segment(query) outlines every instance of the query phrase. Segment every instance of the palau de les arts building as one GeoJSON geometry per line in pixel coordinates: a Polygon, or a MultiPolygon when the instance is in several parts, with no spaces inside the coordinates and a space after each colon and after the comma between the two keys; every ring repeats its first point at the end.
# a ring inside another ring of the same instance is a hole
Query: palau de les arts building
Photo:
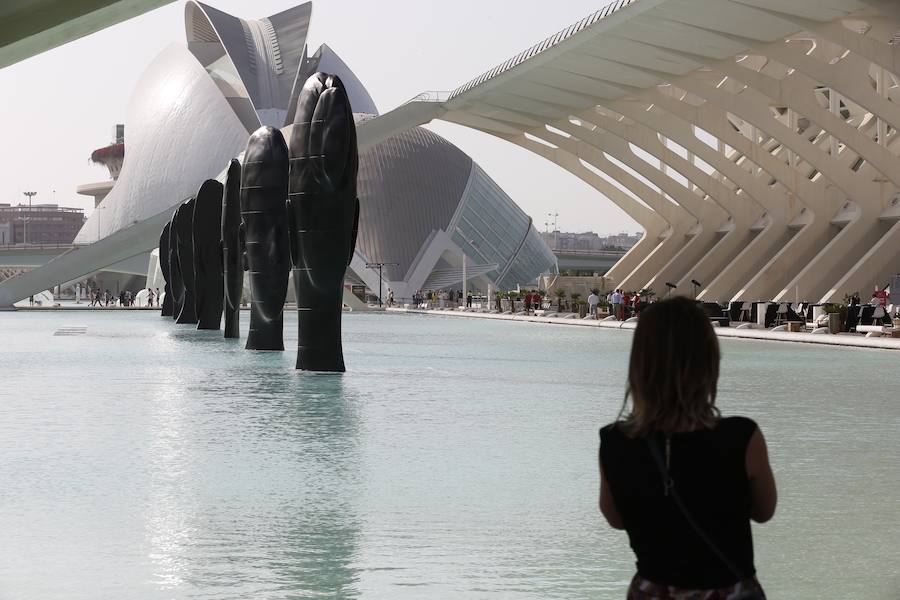
{"type": "MultiPolygon", "coordinates": [[[[313,4],[306,3],[260,20],[243,20],[200,3],[189,0],[185,9],[186,47],[175,43],[164,49],[145,70],[131,96],[128,112],[127,154],[115,184],[82,228],[74,243],[91,243],[174,208],[195,194],[203,180],[218,177],[222,182],[229,159],[241,156],[250,134],[264,124],[280,128],[286,133],[299,91],[310,74],[321,71],[339,75],[347,88],[357,123],[378,116],[377,107],[361,82],[333,50],[324,44],[310,54],[305,46],[313,4]]],[[[424,128],[414,127],[360,151],[358,186],[361,210],[357,248],[347,273],[347,283],[360,283],[378,291],[378,272],[366,263],[383,263],[383,291],[391,290],[397,299],[410,298],[418,290],[462,288],[464,255],[469,288],[513,288],[533,282],[542,274],[557,271],[556,259],[527,216],[471,158],[447,140],[424,128]]],[[[147,286],[162,287],[156,250],[140,257],[148,263],[147,286]]]]}

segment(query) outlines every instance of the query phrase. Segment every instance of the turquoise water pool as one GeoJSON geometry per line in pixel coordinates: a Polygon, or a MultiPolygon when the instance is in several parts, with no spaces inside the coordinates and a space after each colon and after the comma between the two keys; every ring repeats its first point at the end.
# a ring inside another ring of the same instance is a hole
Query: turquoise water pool
{"type": "MultiPolygon", "coordinates": [[[[0,313],[0,482],[0,599],[134,598],[498,598],[621,599],[634,569],[624,533],[610,529],[597,512],[597,428],[617,415],[621,402],[631,334],[600,329],[397,314],[346,314],[344,321],[346,375],[306,375],[295,371],[296,316],[286,315],[286,353],[254,353],[212,332],[199,332],[146,311],[0,313]]],[[[768,439],[781,497],[773,522],[754,528],[759,575],[771,598],[898,598],[900,587],[900,405],[897,395],[895,353],[723,339],[724,361],[719,403],[726,414],[745,413],[759,422],[768,439]]]]}

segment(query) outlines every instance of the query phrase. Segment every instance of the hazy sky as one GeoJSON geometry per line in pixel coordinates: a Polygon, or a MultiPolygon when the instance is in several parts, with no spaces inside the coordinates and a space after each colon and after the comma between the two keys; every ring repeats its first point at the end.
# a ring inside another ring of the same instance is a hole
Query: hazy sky
{"type": "MultiPolygon", "coordinates": [[[[37,191],[35,202],[53,202],[66,205],[92,209],[92,198],[75,194],[76,185],[108,178],[107,168],[89,163],[90,152],[111,142],[113,123],[126,122],[126,148],[128,131],[126,109],[131,92],[144,68],[170,42],[184,43],[184,2],[179,1],[4,69],[0,69],[0,127],[7,142],[0,147],[0,202],[16,203],[24,199],[23,190],[37,191]]],[[[603,6],[608,0],[569,0],[552,4],[542,0],[458,0],[451,2],[412,0],[315,0],[308,43],[312,51],[324,42],[336,51],[364,83],[381,112],[386,112],[423,91],[452,89],[603,6]]],[[[486,134],[436,120],[429,126],[470,154],[533,219],[536,227],[542,231],[550,213],[558,212],[559,228],[565,231],[632,232],[640,228],[603,196],[573,176],[536,155],[486,134]]],[[[210,0],[211,5],[239,17],[261,18],[298,4],[298,0],[210,0]]]]}

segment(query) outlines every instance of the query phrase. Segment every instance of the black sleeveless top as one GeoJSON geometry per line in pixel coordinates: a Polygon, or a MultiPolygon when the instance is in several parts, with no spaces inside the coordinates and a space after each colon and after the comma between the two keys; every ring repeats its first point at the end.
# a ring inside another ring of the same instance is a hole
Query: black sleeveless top
{"type": "MultiPolygon", "coordinates": [[[[615,422],[600,429],[600,458],[605,476],[636,556],[638,574],[654,583],[692,589],[724,588],[737,582],[738,578],[700,538],[679,510],[671,496],[665,496],[662,475],[645,438],[628,438],[615,422]]],[[[749,441],[757,427],[754,421],[743,417],[722,418],[714,428],[671,434],[670,473],[680,497],[695,520],[718,548],[746,579],[755,574],[750,523],[750,493],[746,467],[746,452],[749,441]]],[[[665,462],[665,437],[656,433],[650,439],[655,440],[661,459],[665,462]]]]}

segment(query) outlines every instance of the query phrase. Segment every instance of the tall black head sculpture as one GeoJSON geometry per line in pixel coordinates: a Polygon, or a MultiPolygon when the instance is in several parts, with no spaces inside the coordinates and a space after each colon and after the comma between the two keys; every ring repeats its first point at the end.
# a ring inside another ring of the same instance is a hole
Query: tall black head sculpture
{"type": "Polygon", "coordinates": [[[195,198],[190,198],[177,209],[174,220],[176,238],[177,262],[179,266],[184,290],[182,307],[176,318],[176,324],[197,324],[195,301],[193,254],[193,215],[196,202],[195,198]]]}
{"type": "Polygon", "coordinates": [[[214,179],[208,179],[202,184],[197,194],[193,217],[193,262],[194,268],[196,312],[198,320],[198,329],[209,330],[219,330],[222,317],[224,288],[220,252],[221,220],[223,185],[214,179]]]}
{"type": "Polygon", "coordinates": [[[356,193],[358,154],[355,126],[348,95],[340,79],[334,75],[316,73],[307,80],[299,96],[291,138],[291,162],[288,207],[291,253],[299,323],[297,369],[316,371],[344,371],[341,337],[341,323],[343,284],[346,269],[353,255],[358,229],[359,203],[356,193]]]}
{"type": "Polygon", "coordinates": [[[172,301],[172,312],[171,317],[176,320],[184,305],[184,289],[183,278],[178,258],[177,247],[177,236],[175,223],[180,205],[174,212],[172,218],[168,226],[169,231],[168,246],[168,258],[169,272],[171,279],[169,285],[171,291],[172,301]]]}
{"type": "Polygon", "coordinates": [[[224,283],[224,338],[239,338],[239,312],[243,289],[243,272],[239,239],[239,229],[241,221],[240,196],[241,176],[241,165],[237,159],[232,159],[229,165],[222,200],[221,234],[222,264],[224,283]]]}
{"type": "Polygon", "coordinates": [[[164,280],[164,294],[161,309],[161,316],[165,317],[169,317],[173,316],[173,304],[170,284],[171,276],[169,266],[169,242],[171,223],[167,223],[163,229],[159,238],[158,255],[159,266],[164,280]]]}
{"type": "Polygon", "coordinates": [[[252,299],[250,324],[246,348],[258,350],[283,350],[283,308],[287,292],[287,280],[290,269],[286,206],[288,175],[288,150],[281,132],[271,127],[262,127],[251,135],[244,157],[240,196],[241,224],[239,230],[239,238],[242,251],[243,268],[248,271],[252,299]]]}

